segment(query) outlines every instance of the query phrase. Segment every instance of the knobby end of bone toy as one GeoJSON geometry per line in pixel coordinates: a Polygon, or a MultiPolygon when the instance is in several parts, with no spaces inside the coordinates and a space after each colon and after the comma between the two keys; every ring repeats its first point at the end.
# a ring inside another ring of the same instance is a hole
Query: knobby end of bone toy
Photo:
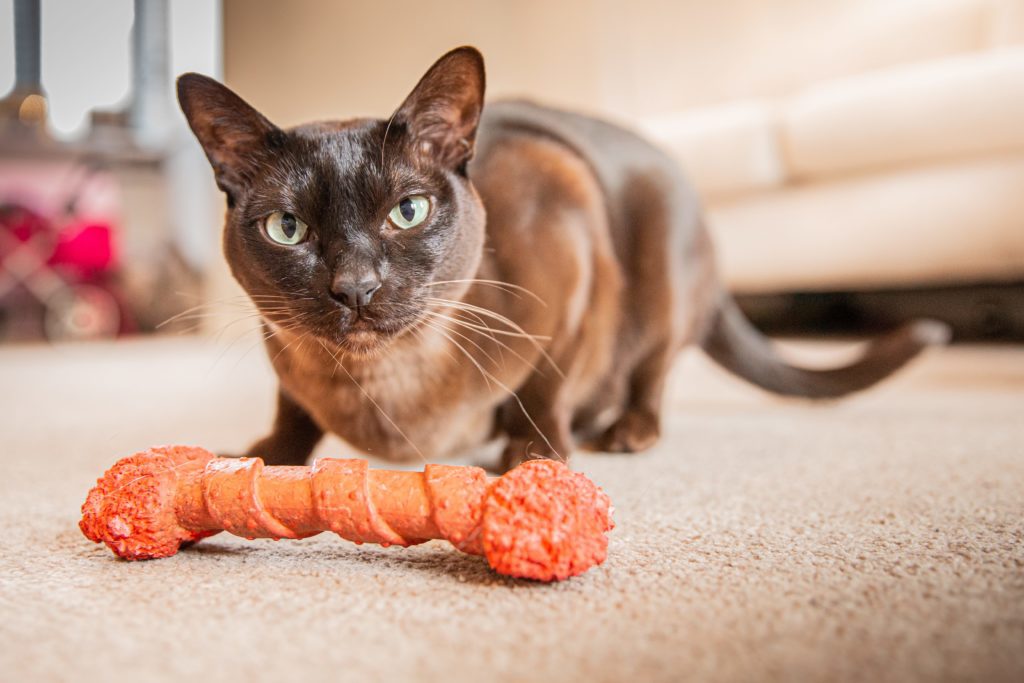
{"type": "Polygon", "coordinates": [[[565,464],[549,460],[532,460],[522,464],[494,483],[484,504],[482,537],[486,558],[493,569],[502,574],[544,581],[560,580],[581,574],[606,559],[608,541],[607,534],[614,526],[609,497],[583,474],[572,472],[565,464]]]}
{"type": "Polygon", "coordinates": [[[185,472],[203,468],[214,455],[201,448],[180,446],[169,446],[150,449],[122,459],[109,469],[89,493],[81,510],[83,516],[79,525],[85,536],[95,542],[103,542],[119,557],[131,560],[162,558],[175,554],[182,543],[196,541],[211,533],[191,531],[180,526],[174,510],[177,478],[185,472]]]}

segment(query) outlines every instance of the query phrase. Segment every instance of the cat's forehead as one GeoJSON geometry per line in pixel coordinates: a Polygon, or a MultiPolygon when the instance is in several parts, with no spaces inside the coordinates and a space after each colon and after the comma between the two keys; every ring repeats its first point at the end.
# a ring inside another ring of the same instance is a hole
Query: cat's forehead
{"type": "Polygon", "coordinates": [[[380,130],[382,122],[370,119],[357,119],[348,121],[323,121],[304,124],[289,130],[290,135],[300,141],[306,153],[319,152],[319,156],[332,157],[345,166],[357,163],[366,157],[369,148],[380,144],[381,135],[380,130]]]}
{"type": "Polygon", "coordinates": [[[333,175],[341,179],[384,182],[406,179],[411,175],[432,175],[419,161],[408,154],[403,143],[405,128],[381,119],[355,119],[347,121],[328,121],[305,124],[288,131],[291,136],[301,142],[299,153],[305,162],[314,162],[319,172],[333,175]]]}

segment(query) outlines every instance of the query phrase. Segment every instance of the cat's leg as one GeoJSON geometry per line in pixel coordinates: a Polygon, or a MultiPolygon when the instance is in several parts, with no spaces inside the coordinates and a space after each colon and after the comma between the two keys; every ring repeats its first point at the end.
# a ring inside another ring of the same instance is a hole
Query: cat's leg
{"type": "Polygon", "coordinates": [[[565,395],[563,378],[536,374],[502,406],[499,412],[498,422],[508,438],[501,460],[500,469],[506,471],[515,467],[525,460],[543,458],[567,462],[574,447],[570,429],[571,411],[563,399],[565,395]]]}
{"type": "Polygon", "coordinates": [[[659,441],[661,430],[661,415],[667,377],[679,352],[702,334],[708,318],[709,305],[706,282],[710,279],[709,266],[691,269],[695,273],[683,285],[678,299],[686,303],[682,306],[666,306],[638,324],[646,328],[651,344],[628,373],[625,405],[620,415],[590,446],[595,450],[614,453],[635,453],[651,447],[659,441]]]}
{"type": "Polygon", "coordinates": [[[572,421],[572,431],[577,442],[591,450],[596,439],[602,435],[612,421],[622,413],[628,396],[627,377],[611,371],[587,403],[577,408],[572,421]]]}
{"type": "Polygon", "coordinates": [[[634,302],[644,302],[643,306],[632,306],[630,323],[641,355],[627,372],[627,396],[621,414],[592,445],[595,450],[619,453],[634,453],[650,448],[660,439],[661,417],[666,380],[678,352],[701,335],[711,310],[714,287],[713,260],[710,255],[710,244],[692,202],[683,197],[681,210],[677,204],[674,210],[656,197],[649,197],[646,206],[663,208],[640,216],[634,234],[647,236],[635,249],[642,254],[643,267],[634,267],[630,291],[634,302]],[[687,247],[679,248],[680,240],[687,247]]]}
{"type": "Polygon", "coordinates": [[[629,393],[626,406],[622,413],[592,445],[595,450],[616,453],[631,453],[641,451],[651,447],[659,440],[661,428],[661,411],[666,379],[677,351],[676,345],[665,343],[660,345],[641,360],[631,373],[629,379],[629,393]]]}
{"type": "Polygon", "coordinates": [[[283,390],[279,390],[276,418],[270,434],[252,445],[245,454],[250,457],[260,457],[268,465],[303,465],[323,435],[323,431],[312,419],[305,410],[295,403],[283,390]]]}

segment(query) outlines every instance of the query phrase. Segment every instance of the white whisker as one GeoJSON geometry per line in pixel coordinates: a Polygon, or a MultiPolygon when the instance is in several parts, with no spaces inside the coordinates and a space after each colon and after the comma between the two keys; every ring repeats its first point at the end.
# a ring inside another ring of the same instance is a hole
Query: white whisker
{"type": "Polygon", "coordinates": [[[437,281],[433,281],[424,286],[430,287],[451,284],[459,284],[468,283],[494,287],[515,295],[518,292],[528,295],[542,305],[547,307],[547,303],[536,294],[530,290],[522,286],[497,280],[469,278],[465,279],[458,279],[437,281]]]}

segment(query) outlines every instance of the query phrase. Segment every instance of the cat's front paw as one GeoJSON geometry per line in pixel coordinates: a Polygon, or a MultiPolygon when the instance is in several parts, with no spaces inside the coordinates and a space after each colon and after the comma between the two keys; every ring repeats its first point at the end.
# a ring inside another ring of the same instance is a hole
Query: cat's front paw
{"type": "Polygon", "coordinates": [[[660,421],[657,415],[644,411],[629,410],[611,425],[592,445],[593,450],[610,453],[633,453],[645,450],[655,445],[660,438],[660,421]]]}

